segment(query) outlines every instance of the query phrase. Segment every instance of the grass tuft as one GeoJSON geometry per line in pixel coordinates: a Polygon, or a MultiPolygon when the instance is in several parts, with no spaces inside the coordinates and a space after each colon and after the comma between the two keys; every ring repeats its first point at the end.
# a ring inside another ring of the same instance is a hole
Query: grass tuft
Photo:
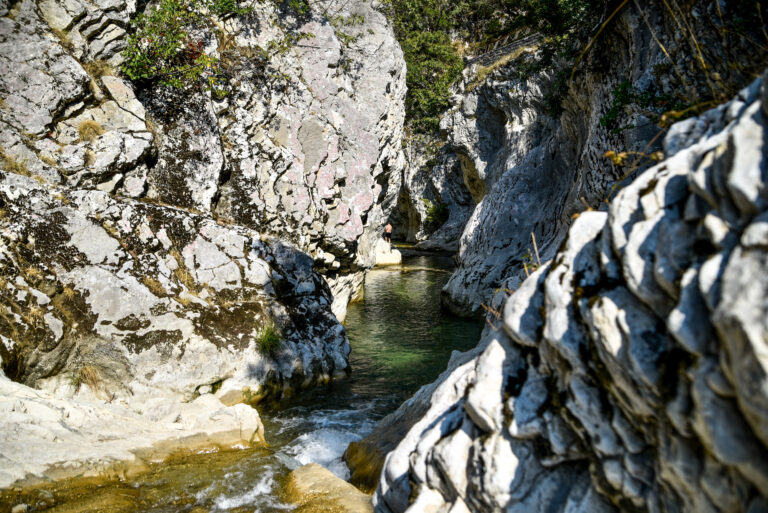
{"type": "Polygon", "coordinates": [[[85,70],[92,78],[96,79],[100,78],[104,76],[116,76],[116,71],[114,67],[106,61],[102,60],[94,60],[85,63],[82,65],[85,70]]]}
{"type": "Polygon", "coordinates": [[[75,394],[79,391],[81,386],[85,384],[95,393],[101,390],[102,386],[102,380],[100,371],[94,365],[83,365],[72,373],[71,378],[71,383],[75,389],[75,394]]]}
{"type": "Polygon", "coordinates": [[[156,296],[163,297],[167,295],[167,291],[165,289],[159,281],[153,278],[145,275],[142,279],[143,284],[156,296]]]}
{"type": "Polygon", "coordinates": [[[79,140],[83,142],[90,142],[96,138],[104,133],[105,131],[101,124],[94,120],[86,120],[79,123],[78,130],[79,140]]]}
{"type": "Polygon", "coordinates": [[[2,162],[3,167],[5,171],[16,174],[31,177],[31,173],[27,166],[25,161],[21,160],[9,155],[0,148],[0,159],[2,162]]]}
{"type": "Polygon", "coordinates": [[[282,337],[276,325],[270,320],[264,324],[257,334],[256,340],[261,353],[271,355],[281,347],[282,343],[282,337]]]}

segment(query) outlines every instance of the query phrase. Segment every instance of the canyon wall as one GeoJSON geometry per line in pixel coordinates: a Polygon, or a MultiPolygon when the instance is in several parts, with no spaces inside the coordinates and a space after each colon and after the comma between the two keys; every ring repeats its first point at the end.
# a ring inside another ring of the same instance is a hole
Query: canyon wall
{"type": "Polygon", "coordinates": [[[222,31],[198,35],[205,47],[225,65],[231,90],[223,97],[193,86],[183,90],[148,84],[138,89],[114,73],[123,58],[130,18],[136,14],[135,2],[73,0],[65,3],[24,1],[2,7],[0,35],[0,145],[3,163],[3,249],[6,286],[3,290],[3,366],[10,377],[32,385],[70,372],[106,343],[115,354],[98,357],[106,365],[120,367],[112,381],[128,391],[138,382],[159,383],[174,375],[173,392],[189,398],[196,387],[231,380],[233,392],[251,386],[255,397],[324,380],[345,371],[349,347],[343,329],[330,311],[343,320],[347,302],[359,286],[364,270],[373,264],[373,248],[399,188],[405,62],[385,18],[367,2],[319,2],[301,14],[271,2],[259,3],[249,13],[220,20],[222,31]],[[283,338],[280,351],[257,350],[260,333],[274,326],[283,338]],[[200,355],[207,354],[204,370],[195,369],[200,355]]]}
{"type": "Polygon", "coordinates": [[[768,89],[761,78],[732,101],[672,127],[664,140],[665,159],[619,191],[606,212],[586,211],[577,216],[558,251],[508,298],[487,328],[477,350],[455,359],[437,382],[425,388],[392,417],[408,419],[408,409],[418,411],[418,419],[387,458],[374,501],[377,512],[428,511],[546,511],[550,512],[669,511],[755,512],[768,510],[768,433],[765,350],[767,341],[768,199],[768,89]]]}
{"type": "Polygon", "coordinates": [[[279,398],[347,374],[350,347],[340,320],[374,258],[374,247],[399,191],[406,66],[387,20],[368,2],[313,1],[305,11],[277,2],[253,2],[249,12],[212,20],[217,29],[191,34],[185,44],[217,58],[227,79],[227,95],[192,84],[179,90],[144,81],[130,83],[119,70],[138,9],[133,0],[0,1],[0,363],[2,367],[3,467],[16,470],[0,474],[1,487],[21,478],[55,477],[62,466],[76,472],[99,472],[115,463],[183,448],[240,447],[264,441],[258,413],[237,403],[279,398]],[[35,436],[46,441],[34,455],[24,451],[35,436]],[[66,449],[75,442],[67,433],[81,433],[79,440],[92,440],[74,451],[66,449]],[[106,439],[124,439],[120,444],[96,444],[106,439]]]}
{"type": "Polygon", "coordinates": [[[422,222],[410,231],[414,241],[428,236],[424,229],[427,208],[417,195],[445,204],[450,212],[449,221],[422,245],[457,249],[458,268],[444,289],[443,304],[456,314],[480,318],[497,289],[515,290],[526,276],[524,266],[536,261],[531,234],[535,235],[541,260],[549,260],[563,240],[573,215],[587,208],[603,208],[613,185],[631,179],[654,162],[650,157],[659,150],[665,127],[678,115],[687,116],[723,102],[756,77],[768,63],[759,32],[749,37],[738,34],[731,25],[739,16],[737,3],[692,2],[682,6],[653,1],[626,3],[593,40],[583,42],[591,45],[571,75],[571,69],[580,55],[558,55],[544,37],[524,37],[501,52],[471,60],[455,90],[452,109],[441,118],[439,139],[426,145],[412,141],[431,163],[410,162],[403,181],[410,201],[402,201],[399,210],[422,222]],[[603,156],[608,151],[626,155],[619,163],[603,156]]]}
{"type": "Polygon", "coordinates": [[[367,2],[313,2],[310,11],[300,13],[271,2],[257,3],[250,13],[218,21],[222,30],[198,35],[203,50],[220,59],[232,90],[222,97],[195,87],[180,90],[147,84],[137,91],[122,79],[112,76],[123,59],[128,21],[136,12],[135,2],[74,0],[64,3],[23,1],[3,10],[0,50],[3,73],[0,83],[4,103],[0,141],[7,162],[22,163],[29,174],[70,187],[95,188],[106,192],[186,209],[280,238],[312,256],[334,291],[334,311],[342,320],[347,302],[362,281],[362,271],[373,264],[373,244],[398,193],[405,89],[403,57],[385,18],[367,2]]]}

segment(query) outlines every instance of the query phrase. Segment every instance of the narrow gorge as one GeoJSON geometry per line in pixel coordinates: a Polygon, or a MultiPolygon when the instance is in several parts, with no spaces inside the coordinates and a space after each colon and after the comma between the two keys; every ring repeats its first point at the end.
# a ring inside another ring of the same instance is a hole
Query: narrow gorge
{"type": "Polygon", "coordinates": [[[760,3],[732,0],[461,0],[0,0],[0,512],[369,512],[768,512],[768,134],[768,10],[760,3]],[[392,247],[383,237],[392,226],[392,247]]]}

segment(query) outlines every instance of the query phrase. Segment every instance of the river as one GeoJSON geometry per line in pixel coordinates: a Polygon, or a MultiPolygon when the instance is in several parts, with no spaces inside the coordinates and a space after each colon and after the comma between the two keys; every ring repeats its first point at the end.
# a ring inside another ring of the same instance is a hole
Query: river
{"type": "Polygon", "coordinates": [[[434,380],[445,367],[452,350],[467,350],[477,343],[482,325],[447,315],[440,307],[440,291],[449,276],[450,258],[436,256],[412,256],[404,259],[403,266],[373,270],[366,276],[364,300],[350,305],[345,323],[352,350],[350,357],[351,376],[323,388],[303,393],[300,397],[271,409],[260,408],[269,448],[188,456],[156,466],[151,471],[131,480],[120,482],[81,482],[68,488],[54,487],[55,511],[72,513],[82,511],[167,513],[248,512],[268,513],[290,510],[291,506],[280,501],[281,483],[292,469],[310,462],[320,463],[342,478],[348,478],[348,471],[341,457],[348,444],[369,434],[377,421],[395,409],[421,386],[434,380]]]}

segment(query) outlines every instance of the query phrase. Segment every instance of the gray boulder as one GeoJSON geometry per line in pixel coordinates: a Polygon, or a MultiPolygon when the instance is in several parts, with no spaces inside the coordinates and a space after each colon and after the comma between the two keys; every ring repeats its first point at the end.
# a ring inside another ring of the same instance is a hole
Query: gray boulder
{"type": "Polygon", "coordinates": [[[217,396],[227,404],[246,401],[254,404],[267,395],[280,396],[346,373],[349,347],[344,330],[331,312],[331,294],[323,279],[313,271],[313,259],[289,245],[242,227],[221,225],[210,217],[130,200],[116,200],[103,191],[45,186],[32,179],[8,173],[0,179],[0,198],[3,204],[0,258],[3,279],[0,357],[7,378],[71,397],[88,389],[101,399],[136,404],[158,395],[177,401],[194,399],[203,387],[214,387],[217,396]],[[76,386],[85,368],[98,375],[99,388],[76,386]]]}

